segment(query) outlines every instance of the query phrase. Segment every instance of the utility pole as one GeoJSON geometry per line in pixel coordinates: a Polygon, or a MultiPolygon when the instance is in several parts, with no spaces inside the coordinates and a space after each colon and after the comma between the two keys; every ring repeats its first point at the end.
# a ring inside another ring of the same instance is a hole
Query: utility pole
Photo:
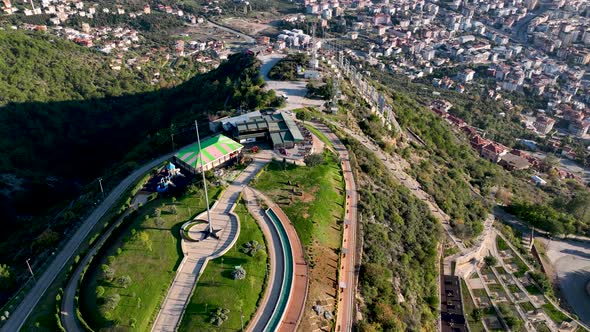
{"type": "Polygon", "coordinates": [[[104,195],[104,190],[102,184],[102,178],[98,178],[100,189],[104,200],[105,193],[104,195]]]}
{"type": "Polygon", "coordinates": [[[26,261],[27,266],[30,273],[33,278],[34,281],[36,281],[35,277],[29,262],[30,260],[30,259],[29,257],[26,261]]]}
{"type": "Polygon", "coordinates": [[[172,149],[173,153],[175,151],[175,147],[174,138],[173,140],[174,135],[172,132],[171,135],[172,149]]]}
{"type": "Polygon", "coordinates": [[[241,331],[244,331],[244,325],[243,318],[244,318],[242,306],[240,306],[240,313],[241,327],[241,331]]]}

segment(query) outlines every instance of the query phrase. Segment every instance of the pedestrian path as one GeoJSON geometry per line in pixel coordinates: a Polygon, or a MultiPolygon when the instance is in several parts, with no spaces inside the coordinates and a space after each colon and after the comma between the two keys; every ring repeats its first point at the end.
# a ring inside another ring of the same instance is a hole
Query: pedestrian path
{"type": "Polygon", "coordinates": [[[248,201],[254,203],[252,211],[261,210],[257,201],[263,201],[269,208],[265,213],[254,213],[255,217],[267,224],[269,229],[274,229],[272,241],[277,264],[273,269],[269,283],[269,288],[263,299],[255,316],[247,330],[255,332],[266,331],[292,332],[296,331],[303,315],[307,296],[309,279],[308,268],[301,243],[294,227],[282,209],[265,195],[258,191],[248,187],[246,191],[249,197],[248,201]],[[287,286],[281,282],[290,277],[291,285],[287,286]],[[268,323],[273,319],[273,327],[268,323]],[[288,264],[292,265],[290,267],[284,266],[288,264]],[[287,287],[291,289],[281,289],[287,287]],[[281,297],[281,292],[285,293],[281,297]],[[279,310],[283,312],[274,312],[279,310]],[[279,246],[283,247],[282,251],[279,246]]]}
{"type": "MultiPolygon", "coordinates": [[[[257,158],[227,187],[210,212],[213,229],[222,229],[217,233],[219,239],[210,238],[199,242],[190,241],[182,237],[181,243],[184,257],[179,267],[154,323],[151,331],[174,332],[180,324],[184,312],[199,278],[209,260],[222,256],[226,252],[233,246],[238,237],[240,229],[239,218],[232,212],[243,188],[264,166],[269,160],[265,158],[257,158]]],[[[199,214],[196,219],[206,220],[206,212],[199,214]]]]}

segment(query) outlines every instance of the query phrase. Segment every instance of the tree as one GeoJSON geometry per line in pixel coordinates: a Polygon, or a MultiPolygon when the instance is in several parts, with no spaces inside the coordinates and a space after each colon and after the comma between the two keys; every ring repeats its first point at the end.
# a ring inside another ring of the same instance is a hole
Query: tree
{"type": "Polygon", "coordinates": [[[115,275],[115,269],[109,266],[109,265],[104,264],[100,266],[103,274],[104,279],[111,281],[114,279],[115,275]]]}
{"type": "Polygon", "coordinates": [[[125,288],[126,289],[130,285],[132,281],[129,275],[125,275],[123,276],[119,276],[121,277],[117,278],[117,284],[121,287],[125,288]]]}
{"type": "Polygon", "coordinates": [[[104,296],[105,290],[103,286],[97,286],[96,289],[96,295],[97,297],[101,297],[103,294],[104,296]]]}
{"type": "Polygon", "coordinates": [[[324,162],[324,157],[323,155],[318,153],[314,153],[309,155],[304,158],[304,161],[307,166],[312,167],[320,165],[324,162]]]}
{"type": "Polygon", "coordinates": [[[304,109],[302,109],[296,113],[296,118],[301,121],[304,122],[311,120],[312,116],[310,112],[304,109]]]}
{"type": "Polygon", "coordinates": [[[143,246],[149,250],[147,251],[152,251],[152,241],[149,235],[150,234],[145,231],[141,231],[136,234],[136,238],[141,244],[143,246]]]}
{"type": "Polygon", "coordinates": [[[59,240],[59,234],[56,232],[48,228],[42,233],[32,242],[31,247],[35,250],[40,250],[51,247],[55,246],[59,240]]]}
{"type": "Polygon", "coordinates": [[[241,280],[245,279],[246,275],[246,273],[245,269],[241,266],[236,266],[232,272],[233,273],[231,273],[234,280],[241,280]]]}
{"type": "Polygon", "coordinates": [[[176,205],[171,205],[169,208],[169,212],[174,215],[176,215],[178,211],[177,212],[177,208],[176,205]]]}
{"type": "Polygon", "coordinates": [[[230,311],[229,309],[222,308],[218,308],[211,316],[210,323],[216,326],[220,326],[228,319],[228,315],[230,311]]]}
{"type": "Polygon", "coordinates": [[[522,321],[513,315],[509,315],[505,317],[504,318],[506,322],[506,323],[511,330],[519,331],[523,324],[523,322],[522,321]]]}
{"type": "Polygon", "coordinates": [[[14,286],[15,280],[14,282],[14,277],[12,274],[11,269],[8,265],[4,264],[0,264],[0,291],[11,290],[14,286]]]}
{"type": "Polygon", "coordinates": [[[106,296],[105,301],[103,305],[103,309],[106,311],[110,311],[115,309],[119,303],[121,298],[119,294],[115,293],[114,294],[110,294],[106,296]]]}
{"type": "Polygon", "coordinates": [[[502,187],[498,189],[495,195],[496,199],[502,204],[506,206],[510,204],[512,198],[512,194],[510,190],[502,187]]]}
{"type": "Polygon", "coordinates": [[[259,250],[263,250],[264,246],[256,241],[254,240],[253,240],[243,244],[242,249],[241,247],[242,252],[251,256],[254,256],[259,250]]]}
{"type": "Polygon", "coordinates": [[[471,315],[474,320],[479,321],[482,319],[483,315],[483,310],[480,308],[474,308],[471,315]]]}
{"type": "Polygon", "coordinates": [[[542,168],[544,171],[548,171],[558,166],[559,164],[559,160],[554,154],[550,153],[545,157],[545,158],[542,163],[542,168]]]}
{"type": "Polygon", "coordinates": [[[489,255],[487,256],[485,256],[484,259],[485,264],[489,267],[493,267],[496,266],[497,262],[498,262],[496,257],[489,255]]]}

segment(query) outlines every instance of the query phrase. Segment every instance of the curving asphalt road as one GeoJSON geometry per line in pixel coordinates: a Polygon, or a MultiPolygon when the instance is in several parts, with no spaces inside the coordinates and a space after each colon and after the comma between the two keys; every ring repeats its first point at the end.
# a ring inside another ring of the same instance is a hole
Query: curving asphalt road
{"type": "Polygon", "coordinates": [[[115,203],[122,194],[142,175],[171,157],[174,153],[170,153],[148,163],[136,170],[117,185],[101,203],[83,223],[54,259],[16,309],[12,313],[0,331],[12,332],[20,330],[30,314],[48,288],[85,239],[94,227],[104,215],[115,203]]]}
{"type": "Polygon", "coordinates": [[[109,228],[100,238],[89,251],[86,255],[79,263],[77,267],[74,271],[64,290],[63,300],[61,303],[61,310],[60,319],[64,328],[68,331],[84,331],[84,329],[80,323],[76,315],[76,307],[75,298],[79,283],[84,269],[93,257],[111,235],[113,230],[124,220],[122,216],[118,221],[109,227],[109,228]]]}

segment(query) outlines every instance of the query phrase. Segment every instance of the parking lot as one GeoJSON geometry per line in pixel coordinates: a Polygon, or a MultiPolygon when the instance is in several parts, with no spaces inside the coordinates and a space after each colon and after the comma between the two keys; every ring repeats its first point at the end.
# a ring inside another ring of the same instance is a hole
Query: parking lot
{"type": "Polygon", "coordinates": [[[306,87],[307,81],[303,80],[291,81],[277,81],[269,79],[268,74],[270,70],[278,61],[286,56],[285,54],[278,54],[275,53],[266,55],[258,57],[262,61],[261,72],[267,84],[267,88],[276,91],[277,95],[285,95],[287,98],[287,104],[284,110],[291,110],[306,107],[313,106],[318,108],[323,106],[324,102],[323,100],[310,99],[305,97],[307,93],[307,89],[306,87]]]}

